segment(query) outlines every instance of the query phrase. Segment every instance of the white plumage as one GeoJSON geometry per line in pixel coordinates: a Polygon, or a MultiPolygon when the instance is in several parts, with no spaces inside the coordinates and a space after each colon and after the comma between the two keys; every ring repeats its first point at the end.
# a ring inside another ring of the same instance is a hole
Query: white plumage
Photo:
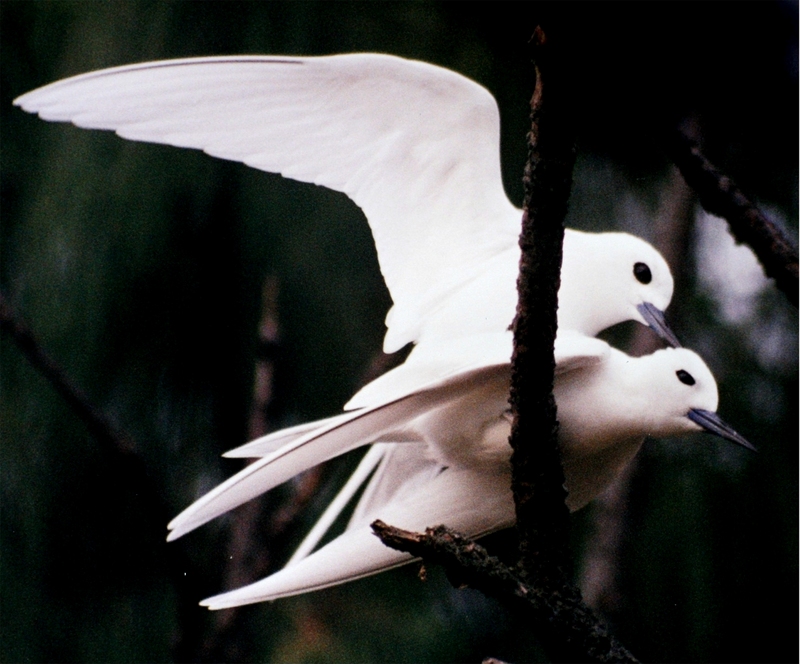
{"type": "MultiPolygon", "coordinates": [[[[123,138],[201,149],[209,154],[346,193],[364,212],[375,240],[380,267],[394,304],[386,318],[385,352],[393,352],[411,342],[506,330],[514,315],[521,212],[509,202],[503,190],[500,167],[499,114],[495,100],[485,88],[455,72],[426,63],[380,54],[348,54],[313,58],[250,56],[163,61],[108,69],[62,80],[20,96],[13,103],[50,121],[70,121],[80,127],[113,130],[123,138]]],[[[584,302],[607,294],[586,291],[604,283],[597,272],[584,279],[587,269],[577,257],[571,270],[564,270],[560,312],[579,319],[560,321],[560,326],[593,334],[614,322],[633,317],[643,322],[642,314],[626,309],[646,301],[663,311],[672,295],[672,280],[663,258],[643,241],[625,235],[632,250],[627,257],[648,264],[653,281],[645,285],[633,280],[633,262],[619,274],[623,294],[586,318],[584,302]],[[613,307],[624,304],[624,315],[613,307]]],[[[611,244],[580,247],[591,235],[568,233],[566,255],[574,243],[581,254],[609,251],[611,244]]],[[[612,259],[595,266],[615,265],[612,259]]]]}
{"type": "MultiPolygon", "coordinates": [[[[370,412],[382,419],[377,438],[398,441],[384,447],[383,462],[344,533],[314,553],[297,556],[282,570],[254,584],[205,600],[203,604],[215,609],[280,598],[360,578],[413,560],[410,555],[386,548],[372,535],[368,524],[376,518],[399,527],[416,530],[443,523],[474,538],[514,524],[515,515],[510,489],[508,392],[510,367],[505,364],[462,375],[458,381],[409,394],[402,419],[389,426],[391,406],[370,412]],[[419,400],[422,409],[416,413],[411,403],[419,400]]],[[[606,488],[639,449],[645,435],[681,435],[702,429],[689,415],[694,411],[713,414],[717,404],[717,388],[712,375],[700,358],[688,349],[664,349],[646,357],[632,358],[596,339],[590,345],[579,339],[584,352],[570,356],[570,368],[557,374],[554,391],[561,423],[560,442],[570,509],[579,509],[606,488]]],[[[227,494],[247,499],[236,480],[254,478],[253,490],[270,488],[274,476],[270,466],[284,459],[281,451],[255,462],[191,506],[171,523],[173,534],[193,525],[197,514],[209,515],[208,506],[219,505],[227,494]]],[[[294,444],[325,447],[327,432],[321,431],[294,444]]],[[[358,445],[358,431],[347,442],[358,445]]]]}
{"type": "MultiPolygon", "coordinates": [[[[409,556],[382,546],[367,528],[373,517],[414,530],[442,522],[475,537],[512,524],[515,516],[510,492],[507,400],[519,250],[517,243],[521,213],[506,199],[500,174],[498,108],[490,93],[472,80],[434,65],[379,54],[351,54],[313,58],[247,56],[154,62],[91,73],[57,82],[19,97],[14,103],[46,120],[69,121],[81,127],[113,130],[124,138],[202,149],[209,154],[344,192],[365,212],[376,244],[380,267],[394,303],[386,318],[385,350],[390,353],[412,342],[416,345],[404,364],[367,385],[352,398],[341,415],[275,433],[231,451],[228,455],[262,457],[187,508],[169,524],[172,540],[312,466],[359,446],[374,444],[349,483],[286,568],[261,582],[203,602],[214,609],[261,601],[326,587],[408,562],[409,556]],[[369,483],[345,533],[315,553],[308,555],[337,513],[371,474],[369,483]]],[[[674,288],[668,265],[648,243],[623,233],[590,234],[567,230],[559,295],[556,386],[569,505],[574,510],[595,497],[635,453],[645,434],[679,434],[705,428],[747,445],[715,417],[716,385],[708,369],[692,351],[671,348],[636,360],[591,337],[606,327],[628,319],[650,325],[674,346],[679,344],[662,320],[674,288]]]]}

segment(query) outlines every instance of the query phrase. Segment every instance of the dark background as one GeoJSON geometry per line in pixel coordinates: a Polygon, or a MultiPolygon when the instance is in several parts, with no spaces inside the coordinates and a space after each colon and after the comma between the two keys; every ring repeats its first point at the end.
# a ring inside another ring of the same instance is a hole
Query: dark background
{"type": "MultiPolygon", "coordinates": [[[[771,283],[762,283],[746,250],[726,249],[723,222],[699,216],[663,153],[664,135],[681,122],[701,137],[706,153],[796,239],[797,235],[797,2],[592,3],[28,2],[0,2],[2,217],[0,271],[3,292],[67,375],[134,440],[141,464],[117,463],[5,335],[0,350],[0,425],[2,472],[0,655],[3,661],[161,661],[199,659],[250,661],[478,661],[489,655],[515,661],[544,660],[528,624],[472,591],[455,591],[435,569],[423,585],[410,567],[327,591],[243,609],[228,619],[195,606],[196,600],[224,589],[232,517],[223,518],[168,546],[164,542],[166,520],[242,465],[218,454],[247,440],[262,285],[268,276],[278,288],[279,339],[269,416],[273,428],[336,413],[362,380],[379,354],[388,299],[361,211],[343,196],[185,150],[127,142],[112,135],[43,122],[10,105],[15,96],[57,79],[98,68],[162,58],[243,53],[296,54],[379,51],[430,61],[459,71],[492,90],[501,108],[504,176],[509,197],[519,205],[532,81],[526,43],[538,20],[550,21],[568,42],[577,114],[578,162],[568,225],[589,230],[621,229],[670,245],[662,212],[676,196],[690,209],[672,264],[679,281],[670,313],[679,337],[703,355],[719,380],[721,415],[761,449],[757,455],[701,435],[677,441],[647,441],[628,487],[614,559],[618,588],[606,612],[619,638],[643,661],[797,661],[797,400],[797,313],[771,283]]],[[[280,565],[353,462],[352,456],[319,474],[307,511],[263,545],[262,568],[280,565]]],[[[590,508],[574,516],[576,576],[584,579],[596,516],[590,508]]],[[[297,487],[275,491],[260,504],[273,526],[299,493],[297,487]]],[[[628,349],[636,345],[631,325],[608,337],[628,349]]]]}

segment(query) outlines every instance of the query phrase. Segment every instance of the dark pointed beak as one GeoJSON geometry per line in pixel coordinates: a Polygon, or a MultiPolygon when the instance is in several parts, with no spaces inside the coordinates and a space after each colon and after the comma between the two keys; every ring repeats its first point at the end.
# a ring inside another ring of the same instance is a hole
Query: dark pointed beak
{"type": "Polygon", "coordinates": [[[665,320],[664,313],[648,301],[638,305],[637,309],[641,314],[649,326],[653,330],[672,347],[679,348],[682,346],[676,336],[669,327],[665,320]]]}
{"type": "Polygon", "coordinates": [[[758,450],[755,447],[723,421],[716,413],[710,411],[699,409],[692,409],[688,412],[687,417],[708,432],[740,445],[755,452],[758,450]]]}

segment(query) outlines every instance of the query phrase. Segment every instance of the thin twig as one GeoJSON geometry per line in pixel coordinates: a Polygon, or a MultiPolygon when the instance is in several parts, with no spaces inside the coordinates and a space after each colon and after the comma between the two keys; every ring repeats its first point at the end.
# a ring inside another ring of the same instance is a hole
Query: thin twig
{"type": "Polygon", "coordinates": [[[67,403],[72,410],[83,422],[92,436],[109,451],[127,456],[135,453],[135,446],[131,438],[117,427],[100,409],[93,405],[87,395],[70,380],[61,368],[44,350],[26,324],[15,314],[11,305],[4,294],[0,292],[0,330],[10,336],[17,347],[34,367],[44,376],[55,390],[67,403]]]}
{"type": "MultiPolygon", "coordinates": [[[[237,588],[253,582],[270,572],[297,516],[304,511],[314,496],[321,480],[321,468],[317,467],[309,470],[290,484],[286,495],[277,500],[273,498],[252,500],[233,511],[229,522],[227,546],[221,584],[223,589],[237,588]]],[[[267,276],[262,287],[261,315],[258,326],[257,350],[254,364],[252,401],[248,427],[248,439],[255,439],[267,434],[274,424],[276,413],[275,402],[282,386],[275,380],[279,375],[278,366],[283,350],[280,342],[278,301],[279,283],[275,276],[267,276]]],[[[196,662],[243,662],[252,659],[252,639],[247,633],[246,622],[247,608],[235,607],[225,611],[214,612],[205,632],[197,635],[194,642],[185,644],[196,662]]]]}
{"type": "Polygon", "coordinates": [[[548,626],[542,640],[547,644],[557,644],[558,659],[562,661],[607,662],[633,662],[637,661],[597,620],[593,613],[580,600],[580,596],[568,587],[561,591],[552,591],[530,583],[514,570],[503,564],[498,558],[490,556],[482,546],[442,526],[427,529],[424,534],[411,532],[388,526],[380,520],[372,524],[373,530],[386,545],[424,559],[426,563],[442,564],[452,584],[458,587],[469,586],[530,613],[534,622],[548,626]]]}
{"type": "MultiPolygon", "coordinates": [[[[72,382],[65,372],[44,350],[34,334],[16,314],[5,296],[0,292],[0,329],[11,338],[35,369],[39,371],[85,425],[89,433],[98,443],[107,460],[106,470],[114,476],[119,492],[136,496],[137,503],[147,516],[147,522],[158,528],[167,521],[171,511],[142,458],[132,437],[123,431],[90,400],[85,393],[72,382]]],[[[177,596],[178,630],[175,636],[176,647],[174,653],[176,661],[187,661],[181,646],[187,634],[195,633],[202,628],[196,604],[205,594],[196,580],[195,567],[187,555],[184,546],[169,546],[162,540],[162,557],[166,560],[177,596]]]]}
{"type": "Polygon", "coordinates": [[[784,232],[766,217],[741,191],[732,180],[717,169],[702,153],[698,144],[683,132],[677,131],[668,147],[671,156],[689,185],[695,190],[704,209],[708,212],[727,220],[731,231],[737,241],[749,245],[757,256],[767,276],[772,278],[794,306],[798,307],[798,252],[784,232]]]}

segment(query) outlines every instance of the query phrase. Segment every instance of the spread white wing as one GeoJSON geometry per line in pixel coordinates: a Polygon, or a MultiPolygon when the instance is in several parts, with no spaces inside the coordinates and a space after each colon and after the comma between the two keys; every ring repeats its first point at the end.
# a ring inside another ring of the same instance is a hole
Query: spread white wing
{"type": "Polygon", "coordinates": [[[395,305],[387,320],[386,348],[389,353],[417,339],[426,317],[455,289],[474,278],[491,258],[516,244],[520,214],[507,200],[502,185],[499,156],[499,114],[494,98],[485,88],[461,75],[430,64],[379,54],[347,54],[321,57],[220,57],[154,62],[103,70],[59,81],[18,97],[15,104],[50,121],[70,121],[80,127],[113,130],[123,138],[205,150],[208,154],[344,192],[364,211],[375,239],[380,266],[395,305]]]}

